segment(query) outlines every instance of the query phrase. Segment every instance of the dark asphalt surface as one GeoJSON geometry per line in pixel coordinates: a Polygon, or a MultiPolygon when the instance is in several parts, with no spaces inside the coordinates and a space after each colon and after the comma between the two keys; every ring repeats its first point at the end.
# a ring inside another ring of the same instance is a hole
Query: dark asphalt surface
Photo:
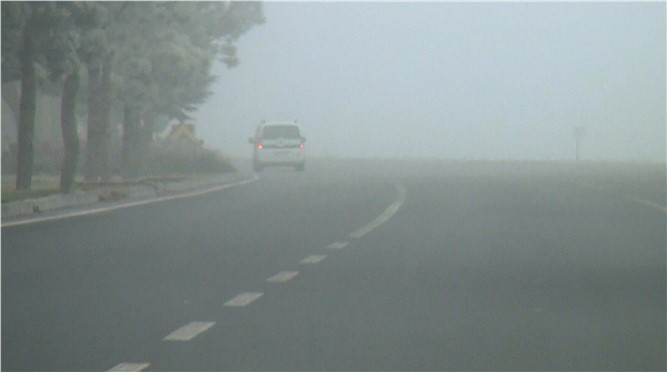
{"type": "Polygon", "coordinates": [[[107,370],[121,363],[151,363],[147,370],[666,370],[666,213],[630,198],[637,198],[665,207],[665,165],[602,165],[361,161],[311,161],[303,174],[289,169],[268,169],[259,181],[198,197],[169,201],[97,215],[2,229],[2,370],[107,370]],[[406,187],[405,201],[394,217],[359,239],[348,236],[375,219],[397,199],[396,184],[406,187]],[[166,335],[193,321],[211,321],[216,324],[190,341],[164,341],[166,335]],[[222,304],[244,292],[264,293],[259,299],[245,307],[227,307],[222,304]],[[282,271],[298,271],[299,275],[284,283],[269,283],[266,279],[282,271]],[[309,266],[299,262],[310,255],[327,255],[323,261],[309,266]],[[326,249],[332,242],[350,242],[344,249],[326,249]]]}

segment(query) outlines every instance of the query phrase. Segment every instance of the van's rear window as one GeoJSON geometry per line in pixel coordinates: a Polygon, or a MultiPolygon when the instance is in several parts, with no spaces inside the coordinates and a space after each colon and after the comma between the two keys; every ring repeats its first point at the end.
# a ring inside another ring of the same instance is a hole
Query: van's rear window
{"type": "Polygon", "coordinates": [[[263,128],[262,138],[266,139],[283,138],[300,138],[299,127],[292,125],[277,125],[275,126],[267,126],[263,128]]]}

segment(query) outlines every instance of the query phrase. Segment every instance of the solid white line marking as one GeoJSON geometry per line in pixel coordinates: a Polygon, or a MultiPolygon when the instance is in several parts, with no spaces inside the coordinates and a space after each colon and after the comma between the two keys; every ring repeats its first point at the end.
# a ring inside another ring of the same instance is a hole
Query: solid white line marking
{"type": "Polygon", "coordinates": [[[113,206],[100,207],[88,210],[75,212],[65,213],[53,216],[45,217],[39,217],[24,219],[19,221],[7,222],[2,222],[1,227],[12,227],[35,223],[85,216],[103,213],[121,209],[145,205],[160,202],[204,195],[210,193],[223,190],[228,188],[245,184],[259,180],[256,174],[252,178],[232,183],[226,184],[206,190],[159,197],[147,200],[126,203],[113,206]]]}
{"type": "Polygon", "coordinates": [[[342,249],[348,246],[349,243],[347,242],[335,242],[330,244],[325,248],[330,249],[342,249]]]}
{"type": "Polygon", "coordinates": [[[646,206],[651,207],[663,212],[663,213],[667,214],[667,208],[664,207],[656,203],[655,203],[638,198],[634,197],[629,198],[638,203],[646,206]]]}
{"type": "Polygon", "coordinates": [[[313,255],[309,256],[300,261],[301,264],[316,264],[320,262],[326,258],[326,255],[313,255]]]}
{"type": "Polygon", "coordinates": [[[163,339],[169,341],[187,341],[191,340],[200,334],[212,327],[216,322],[192,322],[175,331],[170,334],[163,339]]]}
{"type": "Polygon", "coordinates": [[[148,363],[120,363],[108,371],[110,371],[137,372],[141,371],[146,368],[150,366],[150,364],[148,363]]]}
{"type": "Polygon", "coordinates": [[[375,229],[379,227],[384,224],[391,219],[400,208],[405,201],[406,193],[406,188],[401,184],[396,184],[397,194],[396,200],[380,215],[377,218],[360,229],[350,234],[349,237],[354,239],[358,239],[366,235],[375,229]]]}
{"type": "Polygon", "coordinates": [[[283,271],[267,279],[267,282],[280,283],[286,282],[298,275],[299,271],[283,271]]]}
{"type": "Polygon", "coordinates": [[[241,294],[226,302],[223,306],[234,307],[241,307],[246,306],[260,298],[264,294],[257,292],[247,292],[241,294]]]}
{"type": "Polygon", "coordinates": [[[596,190],[600,192],[609,193],[632,201],[642,205],[656,209],[666,214],[667,214],[667,208],[659,204],[649,201],[640,198],[617,194],[611,192],[600,187],[596,185],[585,182],[579,181],[572,181],[573,183],[585,186],[596,190]]]}

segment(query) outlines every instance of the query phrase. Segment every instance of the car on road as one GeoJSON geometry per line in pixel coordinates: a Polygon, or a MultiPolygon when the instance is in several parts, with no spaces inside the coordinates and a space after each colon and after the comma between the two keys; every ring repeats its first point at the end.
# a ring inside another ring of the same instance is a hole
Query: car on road
{"type": "Polygon", "coordinates": [[[249,138],[249,143],[253,144],[253,167],[254,171],[258,172],[269,166],[292,166],[298,171],[305,171],[305,154],[304,145],[306,138],[301,135],[301,131],[296,122],[264,122],[257,127],[254,137],[249,138]]]}

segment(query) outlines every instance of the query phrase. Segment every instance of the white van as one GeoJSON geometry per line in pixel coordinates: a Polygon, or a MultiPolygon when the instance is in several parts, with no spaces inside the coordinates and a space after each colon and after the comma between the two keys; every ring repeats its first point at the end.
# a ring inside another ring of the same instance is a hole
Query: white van
{"type": "Polygon", "coordinates": [[[301,135],[300,129],[296,122],[265,122],[256,128],[255,136],[250,138],[249,142],[254,145],[253,150],[253,169],[257,172],[268,166],[293,166],[298,171],[303,171],[305,168],[305,156],[304,145],[306,138],[301,135]]]}

